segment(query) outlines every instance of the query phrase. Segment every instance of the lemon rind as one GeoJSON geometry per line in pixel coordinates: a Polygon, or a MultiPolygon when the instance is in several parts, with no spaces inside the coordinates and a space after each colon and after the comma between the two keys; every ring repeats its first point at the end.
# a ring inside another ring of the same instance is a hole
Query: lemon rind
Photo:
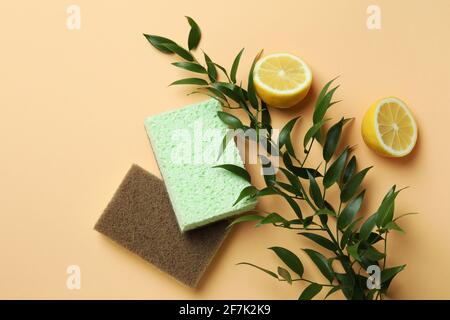
{"type": "Polygon", "coordinates": [[[401,157],[405,156],[410,153],[413,149],[416,143],[417,139],[417,126],[413,116],[411,112],[407,106],[406,103],[399,99],[394,97],[388,97],[378,101],[373,119],[374,123],[373,124],[375,129],[375,133],[379,142],[380,146],[383,148],[386,153],[392,156],[397,157],[401,157]],[[389,146],[385,144],[381,134],[379,128],[377,120],[382,105],[392,102],[396,103],[402,106],[402,107],[411,119],[411,122],[413,129],[412,143],[406,149],[402,150],[396,150],[389,146]]]}
{"type": "Polygon", "coordinates": [[[272,54],[266,57],[259,59],[255,65],[254,72],[254,81],[258,83],[259,86],[263,88],[267,91],[278,95],[285,96],[290,96],[300,92],[309,86],[312,81],[312,73],[309,67],[304,60],[296,56],[289,53],[279,53],[275,54],[272,54]],[[269,86],[262,81],[259,77],[259,73],[258,72],[263,62],[268,58],[272,58],[275,57],[289,57],[301,63],[305,71],[305,81],[300,85],[293,89],[285,90],[279,90],[269,86]]]}

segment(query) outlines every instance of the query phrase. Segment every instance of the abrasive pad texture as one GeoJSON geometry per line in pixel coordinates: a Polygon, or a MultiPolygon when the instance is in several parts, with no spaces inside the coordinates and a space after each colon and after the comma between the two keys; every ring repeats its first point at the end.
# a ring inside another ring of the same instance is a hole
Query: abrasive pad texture
{"type": "Polygon", "coordinates": [[[136,165],[133,165],[122,182],[112,199],[95,225],[95,229],[175,278],[190,287],[195,287],[227,234],[228,221],[221,221],[199,229],[182,233],[179,228],[163,181],[136,165]]]}
{"type": "Polygon", "coordinates": [[[256,199],[247,198],[233,206],[241,191],[250,184],[242,178],[226,170],[219,168],[213,168],[214,165],[221,164],[225,162],[243,167],[243,163],[235,143],[229,143],[222,157],[218,159],[217,155],[227,128],[216,113],[222,109],[216,100],[212,99],[207,101],[150,117],[145,120],[145,127],[166,186],[181,230],[186,231],[253,209],[256,205],[256,199]],[[212,155],[208,158],[209,151],[212,155]]]}

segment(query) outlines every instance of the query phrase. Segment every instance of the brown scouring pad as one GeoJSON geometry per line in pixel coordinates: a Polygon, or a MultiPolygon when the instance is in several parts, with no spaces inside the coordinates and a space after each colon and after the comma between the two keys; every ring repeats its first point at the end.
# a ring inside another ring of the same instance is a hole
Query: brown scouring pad
{"type": "Polygon", "coordinates": [[[136,165],[133,165],[122,182],[109,204],[96,224],[95,229],[141,257],[188,286],[195,287],[228,232],[228,221],[222,221],[200,228],[182,233],[180,230],[163,181],[136,165]]]}

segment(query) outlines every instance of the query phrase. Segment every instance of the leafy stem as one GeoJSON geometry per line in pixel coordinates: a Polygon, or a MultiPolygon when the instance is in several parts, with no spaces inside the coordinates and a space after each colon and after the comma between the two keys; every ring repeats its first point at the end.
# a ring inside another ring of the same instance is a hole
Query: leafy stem
{"type": "Polygon", "coordinates": [[[383,265],[383,269],[387,268],[386,267],[387,255],[387,244],[388,232],[386,232],[384,239],[384,252],[383,265]]]}
{"type": "Polygon", "coordinates": [[[308,148],[307,149],[305,153],[305,157],[302,163],[301,162],[301,167],[305,167],[304,166],[308,158],[313,144],[315,140],[315,138],[312,138],[308,148]]]}
{"type": "MultiPolygon", "coordinates": [[[[336,215],[337,219],[338,219],[341,213],[342,205],[342,201],[339,201],[339,205],[337,214],[336,215]]],[[[339,241],[339,230],[337,222],[336,224],[336,237],[338,243],[339,241]]]]}
{"type": "MultiPolygon", "coordinates": [[[[298,278],[296,279],[290,279],[291,282],[302,281],[313,284],[313,283],[317,283],[310,280],[303,278],[298,278]]],[[[329,284],[319,284],[320,286],[325,287],[335,287],[335,285],[329,284]]],[[[285,279],[277,279],[282,282],[285,281],[289,281],[285,279]]]]}
{"type": "MultiPolygon", "coordinates": [[[[327,110],[338,102],[333,100],[338,86],[333,86],[336,77],[324,85],[316,100],[311,124],[301,142],[291,133],[299,117],[289,120],[280,131],[278,140],[273,138],[270,109],[257,95],[253,82],[253,72],[255,64],[261,54],[257,55],[248,74],[248,81],[246,89],[236,77],[243,49],[237,54],[229,71],[214,61],[204,52],[204,65],[192,53],[200,44],[201,32],[197,24],[191,17],[186,17],[190,26],[187,49],[172,40],[160,36],[143,34],[151,45],[162,53],[178,56],[182,61],[174,62],[174,66],[192,72],[192,77],[174,81],[172,85],[194,85],[198,87],[193,93],[204,94],[218,101],[225,110],[243,110],[248,117],[247,122],[223,110],[218,113],[220,120],[233,129],[255,130],[257,147],[265,146],[269,157],[278,156],[282,157],[285,167],[278,167],[288,182],[280,180],[280,174],[268,174],[264,176],[265,187],[259,190],[254,186],[248,186],[241,191],[236,203],[250,197],[260,198],[269,195],[282,197],[289,205],[295,215],[294,220],[275,212],[260,214],[249,213],[236,219],[231,225],[253,221],[258,226],[269,224],[279,228],[298,231],[301,236],[321,247],[321,252],[310,249],[303,250],[330,284],[316,283],[303,277],[304,267],[299,256],[284,247],[269,247],[289,270],[279,265],[277,273],[249,263],[240,263],[250,265],[281,281],[289,282],[302,281],[309,284],[300,295],[300,299],[311,299],[325,287],[332,287],[328,295],[340,290],[347,299],[382,299],[393,279],[405,266],[387,267],[387,238],[390,231],[403,231],[396,222],[401,216],[395,218],[395,201],[399,192],[394,185],[384,197],[376,212],[363,220],[364,214],[361,209],[366,190],[361,191],[364,178],[371,167],[357,171],[357,159],[348,145],[339,153],[343,128],[350,119],[344,117],[325,129],[327,110]],[[375,265],[381,269],[381,289],[371,289],[361,286],[370,279],[359,271],[375,265]],[[322,146],[322,158],[325,163],[323,173],[318,172],[320,165],[310,169],[306,165],[315,140],[322,146]],[[335,191],[331,186],[338,186],[339,206],[336,213],[332,204],[326,201],[326,196],[335,191]],[[336,260],[340,262],[345,272],[339,273],[333,270],[332,262],[336,260]],[[384,240],[384,253],[379,252],[375,247],[376,242],[384,240]],[[306,204],[313,213],[304,217],[302,202],[306,204]],[[336,224],[335,234],[330,230],[328,219],[334,219],[336,224]],[[296,157],[298,147],[304,150],[303,162],[296,157]],[[226,81],[219,81],[224,74],[226,81]],[[306,189],[302,182],[308,183],[306,189]]],[[[245,168],[229,164],[217,166],[250,181],[250,175],[245,168]]],[[[266,166],[274,164],[269,158],[266,166]]]]}

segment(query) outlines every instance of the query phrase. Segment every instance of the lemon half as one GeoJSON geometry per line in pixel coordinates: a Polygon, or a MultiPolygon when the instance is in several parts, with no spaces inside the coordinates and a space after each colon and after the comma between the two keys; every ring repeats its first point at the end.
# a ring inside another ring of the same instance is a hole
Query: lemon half
{"type": "Polygon", "coordinates": [[[288,53],[276,53],[264,57],[257,61],[254,70],[253,78],[256,91],[259,97],[270,106],[282,108],[287,108],[295,105],[303,99],[307,94],[311,86],[312,78],[312,72],[306,63],[300,58],[288,53]]]}
{"type": "Polygon", "coordinates": [[[388,97],[375,102],[368,110],[365,115],[362,122],[362,135],[365,142],[368,146],[380,154],[389,157],[401,157],[405,156],[411,152],[416,144],[418,132],[416,123],[412,114],[406,103],[395,97],[388,97]]]}

